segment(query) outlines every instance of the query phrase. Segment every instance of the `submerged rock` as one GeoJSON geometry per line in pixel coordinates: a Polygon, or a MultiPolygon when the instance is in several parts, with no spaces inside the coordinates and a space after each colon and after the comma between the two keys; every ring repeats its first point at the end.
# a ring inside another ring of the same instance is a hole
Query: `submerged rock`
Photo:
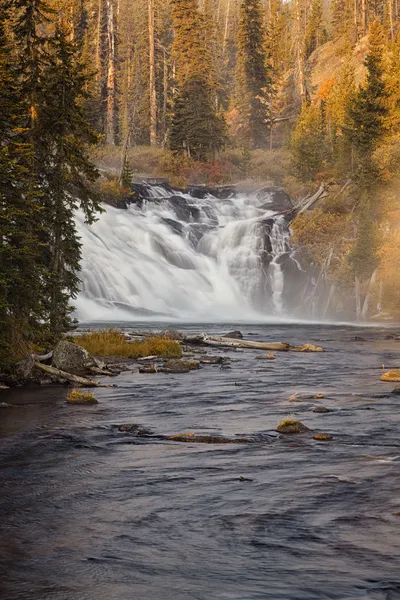
{"type": "Polygon", "coordinates": [[[313,437],[314,440],[319,441],[329,441],[333,439],[333,437],[331,434],[321,433],[316,433],[313,437]]]}
{"type": "Polygon", "coordinates": [[[123,424],[119,425],[118,430],[119,432],[126,433],[130,433],[135,434],[136,437],[145,437],[150,436],[152,432],[144,427],[140,426],[142,425],[128,423],[127,424],[123,424]]]}
{"type": "Polygon", "coordinates": [[[52,366],[60,370],[70,373],[79,374],[100,366],[90,354],[83,348],[76,344],[65,340],[59,342],[54,350],[52,362],[52,366]]]}
{"type": "Polygon", "coordinates": [[[392,390],[392,394],[399,395],[400,395],[400,387],[397,387],[392,390]]]}
{"type": "Polygon", "coordinates": [[[324,406],[317,406],[319,407],[315,407],[313,410],[314,413],[318,413],[323,414],[331,412],[331,410],[324,406]]]}
{"type": "Polygon", "coordinates": [[[394,382],[400,382],[400,370],[392,370],[383,374],[380,379],[381,381],[394,382]]]}
{"type": "Polygon", "coordinates": [[[200,356],[199,358],[200,364],[212,365],[221,364],[228,358],[220,356],[204,355],[206,356],[200,356]]]}
{"type": "Polygon", "coordinates": [[[193,433],[184,433],[182,434],[173,435],[166,438],[171,441],[184,442],[196,443],[211,444],[223,444],[246,443],[250,443],[253,441],[245,438],[226,438],[221,436],[207,435],[196,435],[193,433]]]}
{"type": "Polygon", "coordinates": [[[281,422],[276,429],[277,432],[282,433],[292,434],[297,433],[302,433],[310,430],[301,422],[291,418],[287,418],[282,421],[281,422]]]}

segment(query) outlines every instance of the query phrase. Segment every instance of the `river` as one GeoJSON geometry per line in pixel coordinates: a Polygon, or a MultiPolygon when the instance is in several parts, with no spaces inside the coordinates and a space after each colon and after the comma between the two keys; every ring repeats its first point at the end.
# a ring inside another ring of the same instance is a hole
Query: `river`
{"type": "MultiPolygon", "coordinates": [[[[296,324],[239,326],[248,339],[315,343],[327,349],[323,354],[277,353],[275,361],[254,360],[257,351],[229,351],[230,370],[211,365],[185,375],[124,373],[111,381],[114,387],[95,390],[99,405],[87,407],[65,405],[66,388],[15,389],[2,392],[1,401],[14,405],[0,411],[0,597],[5,600],[214,600],[321,600],[325,599],[390,600],[400,598],[400,397],[391,394],[394,384],[379,382],[381,369],[399,367],[400,341],[384,339],[399,329],[296,324]],[[254,439],[252,444],[207,445],[160,440],[156,435],[182,432],[243,434],[254,439]],[[274,431],[280,420],[292,413],[313,430],[333,434],[332,442],[315,442],[310,433],[281,437],[274,431]],[[137,423],[154,431],[154,438],[139,438],[117,431],[120,423],[137,423]],[[302,395],[324,394],[325,398],[288,402],[291,394],[302,395]],[[318,404],[332,410],[324,415],[312,412],[318,404]],[[354,341],[358,335],[367,341],[354,341]]],[[[224,333],[233,326],[186,326],[186,330],[224,333]]]]}

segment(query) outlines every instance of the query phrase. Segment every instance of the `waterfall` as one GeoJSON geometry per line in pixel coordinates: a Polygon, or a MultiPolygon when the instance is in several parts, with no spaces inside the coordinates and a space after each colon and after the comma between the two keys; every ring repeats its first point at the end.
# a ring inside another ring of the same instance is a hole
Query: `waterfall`
{"type": "Polygon", "coordinates": [[[291,207],[289,197],[280,190],[265,189],[250,193],[221,190],[192,189],[188,193],[163,186],[141,185],[138,199],[127,206],[126,210],[105,205],[105,211],[92,226],[85,225],[83,214],[78,213],[76,219],[77,229],[82,241],[81,292],[75,302],[78,318],[85,321],[102,320],[168,319],[200,321],[232,320],[241,321],[290,316],[293,309],[293,282],[302,272],[289,243],[289,219],[281,213],[291,207]]]}

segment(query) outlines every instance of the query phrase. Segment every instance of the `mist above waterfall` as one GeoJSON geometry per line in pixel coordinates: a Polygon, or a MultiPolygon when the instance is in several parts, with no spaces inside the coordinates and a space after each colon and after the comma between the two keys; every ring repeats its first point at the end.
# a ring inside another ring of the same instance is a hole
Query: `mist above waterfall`
{"type": "Polygon", "coordinates": [[[304,290],[307,277],[290,246],[289,217],[286,213],[291,206],[288,196],[280,190],[264,189],[249,193],[229,192],[217,196],[200,188],[187,193],[160,186],[140,186],[140,199],[123,210],[109,206],[94,225],[86,226],[83,215],[77,214],[77,227],[83,243],[83,258],[81,268],[82,291],[76,301],[77,315],[80,320],[127,320],[160,319],[203,321],[253,321],[301,316],[304,290]]]}

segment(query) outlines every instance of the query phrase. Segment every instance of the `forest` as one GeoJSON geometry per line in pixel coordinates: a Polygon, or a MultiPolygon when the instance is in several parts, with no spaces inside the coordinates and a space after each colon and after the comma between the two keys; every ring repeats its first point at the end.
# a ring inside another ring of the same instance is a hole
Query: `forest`
{"type": "Polygon", "coordinates": [[[74,211],[81,208],[90,224],[101,211],[101,201],[127,194],[131,178],[139,174],[165,177],[178,186],[193,182],[220,184],[247,180],[270,181],[287,189],[296,201],[323,186],[325,198],[311,211],[302,213],[293,223],[293,240],[356,307],[356,317],[368,317],[376,304],[393,316],[400,314],[400,227],[399,183],[400,179],[400,5],[396,0],[0,0],[0,365],[25,355],[27,348],[41,347],[70,329],[73,299],[78,292],[81,248],[74,224],[74,211]]]}

